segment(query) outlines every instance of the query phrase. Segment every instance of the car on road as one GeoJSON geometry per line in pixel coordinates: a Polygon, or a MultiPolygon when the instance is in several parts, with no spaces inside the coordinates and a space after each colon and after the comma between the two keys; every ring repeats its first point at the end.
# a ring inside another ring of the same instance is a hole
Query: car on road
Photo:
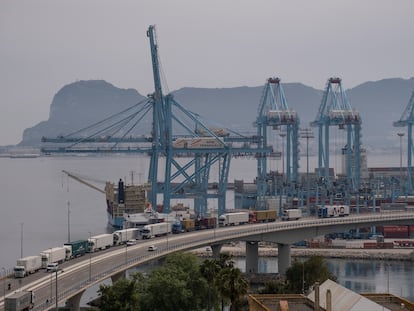
{"type": "Polygon", "coordinates": [[[157,246],[153,245],[151,245],[148,247],[148,251],[156,251],[157,250],[157,246]]]}
{"type": "Polygon", "coordinates": [[[127,241],[126,244],[128,246],[136,245],[137,244],[137,240],[135,239],[131,239],[127,241]]]}
{"type": "Polygon", "coordinates": [[[56,272],[58,269],[58,263],[51,263],[47,265],[46,271],[49,272],[56,272]]]}

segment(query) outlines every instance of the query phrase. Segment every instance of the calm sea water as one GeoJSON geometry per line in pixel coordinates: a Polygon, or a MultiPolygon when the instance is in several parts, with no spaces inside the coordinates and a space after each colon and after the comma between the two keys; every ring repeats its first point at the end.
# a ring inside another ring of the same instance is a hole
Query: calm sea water
{"type": "MultiPolygon", "coordinates": [[[[414,301],[414,262],[394,261],[368,260],[327,259],[326,260],[329,269],[338,279],[338,283],[347,288],[356,292],[375,293],[383,293],[388,292],[401,297],[414,301]]],[[[260,257],[258,265],[258,271],[262,273],[271,272],[273,273],[278,271],[278,259],[275,257],[260,257]]],[[[245,272],[245,258],[236,258],[236,266],[245,272]]],[[[298,260],[306,260],[304,259],[298,258],[298,260]]]]}
{"type": "MultiPolygon", "coordinates": [[[[104,195],[66,176],[61,170],[66,170],[81,176],[103,189],[105,180],[116,182],[120,177],[130,182],[133,177],[135,182],[145,182],[148,170],[148,159],[140,156],[96,156],[92,157],[45,157],[20,159],[0,158],[0,169],[2,176],[0,183],[1,214],[0,219],[0,267],[12,268],[17,258],[35,254],[54,246],[59,246],[66,242],[69,236],[71,240],[87,238],[90,232],[97,234],[110,230],[107,226],[105,199],[104,195]]],[[[338,277],[341,284],[354,290],[381,292],[387,289],[388,279],[391,292],[414,300],[414,272],[412,263],[392,262],[390,274],[384,262],[372,261],[368,262],[337,260],[329,260],[332,270],[338,277]]],[[[256,174],[256,161],[236,158],[232,163],[229,180],[240,179],[251,182],[256,174]]],[[[399,166],[399,155],[396,159],[383,157],[369,159],[369,166],[399,166]]],[[[277,272],[276,258],[260,260],[261,271],[277,272]]],[[[269,164],[269,169],[282,171],[280,159],[269,164]]],[[[227,206],[231,208],[235,199],[230,192],[227,198],[227,206]]],[[[218,177],[218,169],[212,168],[211,175],[213,179],[218,177]]],[[[301,158],[301,171],[306,170],[306,159],[301,158]]],[[[317,161],[315,158],[310,158],[310,170],[314,167],[317,161]]],[[[243,270],[244,263],[240,262],[240,266],[243,270]]]]}

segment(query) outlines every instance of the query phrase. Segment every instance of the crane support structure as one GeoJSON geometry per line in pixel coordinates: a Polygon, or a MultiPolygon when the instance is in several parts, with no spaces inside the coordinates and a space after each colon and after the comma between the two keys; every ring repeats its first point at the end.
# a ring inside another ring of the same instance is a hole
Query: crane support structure
{"type": "MultiPolygon", "coordinates": [[[[257,127],[257,136],[260,138],[259,147],[264,148],[269,146],[267,131],[270,128],[281,132],[281,136],[286,138],[286,169],[284,169],[286,176],[284,181],[287,186],[288,193],[293,194],[292,191],[296,188],[295,185],[298,181],[299,155],[299,118],[294,110],[289,109],[282,85],[279,78],[273,77],[266,80],[258,110],[258,116],[255,124],[257,127]]],[[[257,209],[264,209],[266,206],[265,198],[267,183],[267,153],[260,154],[257,157],[257,209]]]]}
{"type": "MultiPolygon", "coordinates": [[[[231,138],[224,134],[227,131],[216,131],[203,124],[195,114],[189,111],[176,102],[171,94],[164,96],[162,89],[160,74],[160,65],[154,26],[150,26],[147,32],[150,41],[155,93],[150,96],[153,107],[152,144],[150,168],[148,179],[152,186],[150,197],[151,203],[155,206],[157,199],[157,193],[163,193],[163,200],[164,212],[169,212],[171,198],[194,198],[194,208],[197,215],[204,216],[207,212],[207,198],[218,198],[218,215],[225,212],[226,204],[225,200],[230,163],[233,153],[239,154],[244,153],[249,154],[270,153],[271,149],[260,145],[256,148],[238,147],[234,146],[231,138]],[[211,169],[217,163],[219,167],[219,175],[217,191],[213,193],[208,193],[208,187],[211,169]],[[165,165],[163,182],[158,183],[159,175],[160,157],[165,157],[165,165]],[[178,134],[179,127],[182,134],[178,134]]],[[[254,142],[254,140],[245,138],[245,142],[254,142]]]]}
{"type": "Polygon", "coordinates": [[[105,191],[88,182],[76,175],[65,170],[62,170],[62,172],[66,174],[66,175],[79,182],[95,190],[104,194],[106,193],[105,191]]]}
{"type": "MultiPolygon", "coordinates": [[[[394,122],[393,125],[396,127],[407,127],[407,174],[405,188],[405,194],[413,194],[412,173],[412,157],[413,151],[412,130],[414,122],[414,91],[413,91],[408,103],[399,121],[394,122]]],[[[399,183],[403,183],[402,179],[399,183]]]]}
{"type": "MultiPolygon", "coordinates": [[[[329,126],[336,126],[340,129],[346,130],[347,136],[347,142],[345,147],[346,163],[346,197],[349,201],[349,193],[359,191],[360,179],[360,151],[361,146],[360,135],[362,122],[359,113],[351,107],[342,86],[341,79],[337,77],[333,77],[328,79],[319,110],[315,120],[311,122],[311,126],[318,127],[318,176],[325,190],[330,186],[329,163],[329,126]]],[[[323,196],[322,205],[326,202],[323,196]]],[[[326,191],[321,192],[324,195],[326,191]]]]}
{"type": "Polygon", "coordinates": [[[144,100],[129,108],[94,124],[66,135],[62,135],[56,138],[42,137],[42,153],[143,153],[149,155],[150,160],[147,184],[148,201],[155,207],[159,205],[157,201],[159,193],[163,196],[163,208],[165,213],[169,213],[171,199],[193,199],[195,213],[201,216],[206,216],[208,199],[218,199],[218,215],[224,214],[226,207],[226,196],[231,157],[236,156],[245,156],[271,154],[272,148],[260,143],[261,137],[241,135],[229,129],[212,127],[201,121],[199,115],[188,110],[178,103],[171,94],[164,95],[162,81],[160,64],[155,30],[155,26],[150,25],[146,33],[149,38],[155,91],[144,100]],[[213,191],[208,188],[211,170],[219,166],[219,174],[217,182],[217,187],[213,191]],[[147,121],[152,118],[151,126],[147,121]],[[140,126],[149,126],[142,130],[140,126]],[[145,136],[141,132],[150,133],[145,136]]]}

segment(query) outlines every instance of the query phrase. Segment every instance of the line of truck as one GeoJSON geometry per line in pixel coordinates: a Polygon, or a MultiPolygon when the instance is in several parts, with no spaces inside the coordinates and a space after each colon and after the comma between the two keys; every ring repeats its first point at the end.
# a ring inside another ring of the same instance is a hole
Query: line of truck
{"type": "Polygon", "coordinates": [[[38,255],[32,255],[17,259],[16,265],[14,268],[14,278],[22,278],[28,275],[36,272],[41,269],[47,269],[48,265],[55,264],[60,264],[65,261],[87,254],[85,253],[94,252],[105,249],[115,245],[125,244],[129,240],[137,238],[139,228],[129,228],[127,229],[118,230],[112,233],[107,233],[96,235],[84,240],[80,240],[64,243],[62,247],[53,247],[40,252],[38,255]]]}
{"type": "MultiPolygon", "coordinates": [[[[258,210],[256,211],[238,211],[221,214],[218,218],[214,217],[201,217],[193,219],[187,219],[177,220],[173,222],[163,222],[146,225],[141,229],[137,228],[131,228],[119,230],[112,233],[105,233],[89,237],[88,239],[75,241],[66,243],[61,247],[54,247],[43,251],[36,255],[26,257],[18,259],[14,268],[14,276],[17,278],[22,278],[41,269],[46,269],[49,264],[58,264],[76,257],[82,256],[88,253],[106,249],[113,246],[118,245],[125,244],[136,239],[140,236],[144,239],[150,239],[155,237],[164,236],[172,233],[176,234],[198,230],[212,229],[217,227],[236,226],[251,223],[273,222],[277,220],[277,210],[258,210]]],[[[282,220],[294,220],[302,217],[300,209],[290,209],[283,211],[282,220]]]]}
{"type": "Polygon", "coordinates": [[[256,211],[241,212],[243,211],[225,213],[220,216],[218,220],[220,227],[241,225],[249,223],[256,223],[275,222],[278,218],[276,210],[254,210],[256,211]]]}

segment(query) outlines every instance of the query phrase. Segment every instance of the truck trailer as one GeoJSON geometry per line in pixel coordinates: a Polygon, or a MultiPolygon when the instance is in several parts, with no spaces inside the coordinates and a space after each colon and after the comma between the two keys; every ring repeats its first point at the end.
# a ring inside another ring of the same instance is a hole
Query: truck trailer
{"type": "Polygon", "coordinates": [[[288,209],[284,210],[281,218],[285,221],[296,220],[302,218],[302,211],[299,209],[288,209]]]}
{"type": "Polygon", "coordinates": [[[161,222],[163,223],[159,223],[147,225],[143,227],[142,232],[142,238],[145,239],[150,239],[158,236],[167,235],[172,232],[172,228],[171,223],[167,222],[161,222]]]}
{"type": "Polygon", "coordinates": [[[136,239],[138,234],[138,228],[127,228],[129,229],[124,229],[115,231],[113,234],[113,244],[116,245],[124,244],[129,240],[136,239]]]}
{"type": "Polygon", "coordinates": [[[76,257],[85,255],[85,254],[89,249],[89,245],[88,240],[79,240],[67,243],[66,242],[63,246],[66,250],[66,260],[68,260],[76,257]]]}
{"type": "Polygon", "coordinates": [[[250,217],[249,222],[254,223],[272,222],[276,221],[277,217],[277,211],[273,209],[271,210],[261,210],[251,211],[250,213],[250,217]]]}
{"type": "Polygon", "coordinates": [[[59,263],[59,264],[65,261],[66,257],[66,248],[64,247],[55,247],[53,248],[47,249],[41,252],[40,255],[42,259],[42,268],[47,268],[47,265],[51,263],[59,263]]]}
{"type": "Polygon", "coordinates": [[[249,222],[249,213],[247,212],[236,212],[232,213],[228,213],[222,214],[219,218],[219,226],[223,227],[224,226],[232,226],[245,224],[249,222]]]}
{"type": "Polygon", "coordinates": [[[35,256],[29,256],[22,258],[18,259],[15,267],[14,268],[14,276],[17,278],[22,278],[28,275],[37,271],[42,268],[42,260],[41,256],[37,255],[33,255],[35,256]]]}
{"type": "Polygon", "coordinates": [[[32,309],[34,305],[34,296],[32,291],[19,291],[5,298],[5,304],[4,310],[7,311],[24,311],[32,309]]]}
{"type": "Polygon", "coordinates": [[[185,232],[190,232],[195,230],[195,219],[184,219],[182,220],[181,221],[182,227],[185,232]]]}
{"type": "Polygon", "coordinates": [[[318,209],[318,217],[321,218],[340,217],[350,216],[349,215],[350,211],[350,207],[347,205],[326,205],[328,206],[320,207],[318,209]]]}
{"type": "Polygon", "coordinates": [[[196,219],[195,222],[195,229],[198,230],[211,229],[216,227],[217,225],[217,221],[216,217],[201,217],[203,218],[196,219]]]}
{"type": "Polygon", "coordinates": [[[93,236],[88,239],[89,245],[89,251],[91,252],[95,252],[95,251],[107,249],[113,245],[113,234],[101,234],[99,235],[93,236]]]}

